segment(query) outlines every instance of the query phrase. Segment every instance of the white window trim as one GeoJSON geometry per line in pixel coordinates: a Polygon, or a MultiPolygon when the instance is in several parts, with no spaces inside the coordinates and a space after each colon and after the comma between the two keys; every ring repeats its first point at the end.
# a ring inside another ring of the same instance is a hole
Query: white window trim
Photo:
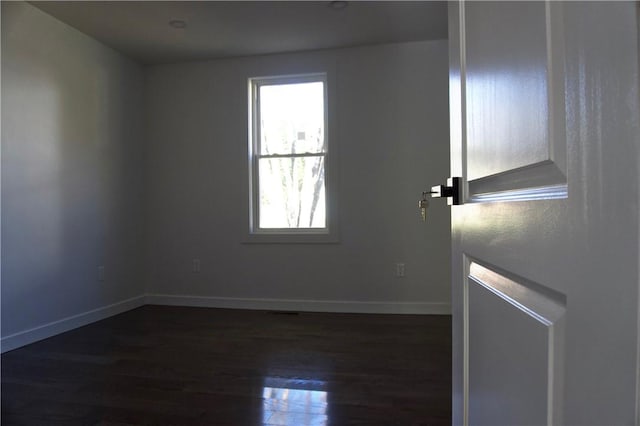
{"type": "Polygon", "coordinates": [[[336,167],[334,131],[335,125],[335,105],[333,85],[330,73],[324,72],[313,72],[311,73],[248,78],[249,138],[248,144],[249,196],[248,229],[246,243],[339,243],[337,216],[337,187],[335,183],[336,167]],[[322,81],[324,85],[324,112],[326,148],[324,153],[326,228],[258,228],[258,196],[259,192],[258,175],[258,160],[259,128],[257,124],[258,114],[257,88],[262,85],[269,84],[290,84],[307,82],[322,81]]]}

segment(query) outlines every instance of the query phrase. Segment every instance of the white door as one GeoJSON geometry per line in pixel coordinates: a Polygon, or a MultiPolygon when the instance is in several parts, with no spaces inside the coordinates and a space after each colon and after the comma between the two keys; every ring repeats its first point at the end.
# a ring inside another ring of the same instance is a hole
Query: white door
{"type": "Polygon", "coordinates": [[[637,425],[639,206],[638,5],[633,2],[495,2],[450,3],[450,86],[452,175],[465,178],[464,205],[452,207],[454,376],[453,423],[475,425],[637,425]]]}

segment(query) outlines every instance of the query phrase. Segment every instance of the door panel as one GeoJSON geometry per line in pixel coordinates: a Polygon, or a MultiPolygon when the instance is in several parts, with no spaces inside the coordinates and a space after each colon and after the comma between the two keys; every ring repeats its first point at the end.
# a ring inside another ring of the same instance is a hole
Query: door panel
{"type": "Polygon", "coordinates": [[[561,95],[564,86],[562,60],[564,55],[561,37],[562,31],[559,8],[550,3],[538,2],[473,2],[463,5],[460,15],[465,28],[461,34],[466,110],[466,176],[469,182],[470,196],[483,201],[489,193],[494,198],[498,192],[501,197],[527,195],[534,197],[547,195],[538,188],[550,186],[555,197],[566,196],[566,150],[564,134],[564,99],[561,95]],[[513,194],[506,194],[510,190],[519,190],[513,194]],[[539,189],[533,194],[528,188],[539,189]]]}
{"type": "Polygon", "coordinates": [[[450,101],[452,174],[465,179],[465,205],[452,207],[453,272],[453,423],[474,425],[545,424],[617,425],[636,424],[636,394],[638,326],[639,189],[640,105],[638,90],[638,5],[628,2],[499,2],[450,3],[450,101]]]}
{"type": "Polygon", "coordinates": [[[465,313],[468,333],[466,345],[468,349],[468,392],[475,396],[469,403],[469,424],[493,426],[499,417],[503,424],[518,425],[541,425],[558,416],[562,409],[559,399],[553,396],[562,390],[562,371],[565,301],[563,296],[519,277],[514,279],[469,260],[469,271],[465,285],[466,300],[465,313]]]}
{"type": "Polygon", "coordinates": [[[476,2],[465,4],[465,16],[467,24],[465,29],[468,126],[468,155],[471,160],[468,164],[468,180],[472,180],[543,162],[551,158],[548,134],[549,115],[547,93],[547,76],[546,21],[545,4],[541,2],[510,3],[506,2],[476,2]]]}

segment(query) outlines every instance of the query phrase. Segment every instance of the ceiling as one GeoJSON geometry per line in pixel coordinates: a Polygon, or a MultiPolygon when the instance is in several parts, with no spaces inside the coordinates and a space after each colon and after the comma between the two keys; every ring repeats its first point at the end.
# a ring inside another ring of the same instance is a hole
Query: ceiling
{"type": "Polygon", "coordinates": [[[36,7],[109,46],[144,64],[152,64],[264,54],[422,40],[443,39],[447,37],[447,2],[417,1],[350,1],[343,9],[333,8],[330,1],[30,1],[36,7]],[[168,24],[172,19],[186,22],[186,29],[174,28],[168,24]]]}

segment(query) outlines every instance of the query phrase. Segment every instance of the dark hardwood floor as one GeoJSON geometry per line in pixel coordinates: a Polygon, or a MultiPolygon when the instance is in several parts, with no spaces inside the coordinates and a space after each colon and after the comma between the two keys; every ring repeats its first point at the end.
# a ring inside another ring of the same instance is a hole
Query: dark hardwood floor
{"type": "Polygon", "coordinates": [[[146,306],[1,355],[1,425],[273,425],[451,425],[451,325],[449,316],[378,315],[309,313],[292,314],[219,309],[146,306]]]}

